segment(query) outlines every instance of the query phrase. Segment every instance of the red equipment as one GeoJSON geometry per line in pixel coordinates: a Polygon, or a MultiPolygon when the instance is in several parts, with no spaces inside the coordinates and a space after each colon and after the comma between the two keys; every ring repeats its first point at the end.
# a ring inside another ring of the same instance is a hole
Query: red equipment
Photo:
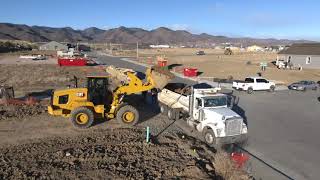
{"type": "Polygon", "coordinates": [[[184,76],[189,77],[196,77],[198,73],[198,69],[194,68],[184,68],[183,72],[184,74],[184,76]]]}
{"type": "Polygon", "coordinates": [[[167,60],[158,60],[158,66],[163,67],[167,66],[167,60]]]}
{"type": "Polygon", "coordinates": [[[61,66],[85,66],[87,65],[87,61],[89,61],[85,58],[76,57],[76,58],[65,57],[62,57],[58,58],[58,65],[61,66]]]}
{"type": "Polygon", "coordinates": [[[238,168],[242,168],[246,163],[249,159],[249,158],[248,154],[240,152],[234,152],[232,153],[231,154],[231,159],[234,161],[238,168]]]}

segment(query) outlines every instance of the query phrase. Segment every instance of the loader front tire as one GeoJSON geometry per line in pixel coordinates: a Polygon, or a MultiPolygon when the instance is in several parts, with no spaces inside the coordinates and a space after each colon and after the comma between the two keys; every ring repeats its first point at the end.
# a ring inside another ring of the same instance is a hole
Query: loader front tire
{"type": "Polygon", "coordinates": [[[84,129],[89,127],[93,124],[94,120],[94,116],[93,112],[89,109],[85,107],[80,107],[76,109],[74,109],[71,113],[71,121],[72,123],[75,127],[84,129]]]}
{"type": "Polygon", "coordinates": [[[133,126],[138,123],[139,119],[139,113],[136,108],[130,105],[126,105],[122,107],[117,111],[116,116],[117,120],[122,124],[126,126],[133,126]]]}

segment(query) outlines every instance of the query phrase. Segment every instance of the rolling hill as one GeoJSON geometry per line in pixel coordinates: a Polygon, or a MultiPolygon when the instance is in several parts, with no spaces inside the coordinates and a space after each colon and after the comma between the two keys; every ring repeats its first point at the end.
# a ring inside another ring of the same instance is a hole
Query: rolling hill
{"type": "Polygon", "coordinates": [[[161,27],[149,31],[139,28],[129,28],[121,26],[121,27],[105,30],[93,27],[82,30],[78,30],[68,27],[58,28],[39,26],[32,26],[7,23],[0,23],[0,39],[15,40],[21,40],[35,42],[57,41],[62,42],[96,42],[105,43],[109,42],[114,43],[135,43],[138,41],[145,44],[160,44],[203,45],[225,43],[236,43],[244,45],[244,46],[253,44],[264,45],[277,45],[281,44],[284,45],[294,43],[312,42],[311,41],[301,40],[273,39],[240,38],[232,38],[224,36],[215,36],[204,33],[200,34],[193,34],[187,31],[181,30],[172,30],[165,27],[161,27]]]}

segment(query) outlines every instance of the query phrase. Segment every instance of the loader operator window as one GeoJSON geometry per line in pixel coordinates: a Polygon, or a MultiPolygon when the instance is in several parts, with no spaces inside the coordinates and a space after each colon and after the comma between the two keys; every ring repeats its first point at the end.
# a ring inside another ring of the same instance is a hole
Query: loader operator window
{"type": "Polygon", "coordinates": [[[88,90],[89,100],[95,104],[96,105],[100,104],[105,104],[108,96],[108,91],[107,87],[108,83],[107,78],[89,78],[88,81],[88,90]]]}
{"type": "Polygon", "coordinates": [[[67,104],[68,103],[68,99],[69,95],[61,95],[63,96],[59,96],[59,104],[67,104]]]}

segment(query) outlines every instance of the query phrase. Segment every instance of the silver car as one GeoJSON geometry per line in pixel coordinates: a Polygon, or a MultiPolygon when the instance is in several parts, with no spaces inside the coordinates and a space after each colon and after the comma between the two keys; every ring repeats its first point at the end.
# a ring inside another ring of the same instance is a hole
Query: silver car
{"type": "Polygon", "coordinates": [[[296,90],[305,91],[310,89],[315,90],[317,90],[318,86],[318,84],[313,81],[309,81],[305,80],[304,81],[300,81],[292,84],[288,86],[289,89],[296,90]]]}

